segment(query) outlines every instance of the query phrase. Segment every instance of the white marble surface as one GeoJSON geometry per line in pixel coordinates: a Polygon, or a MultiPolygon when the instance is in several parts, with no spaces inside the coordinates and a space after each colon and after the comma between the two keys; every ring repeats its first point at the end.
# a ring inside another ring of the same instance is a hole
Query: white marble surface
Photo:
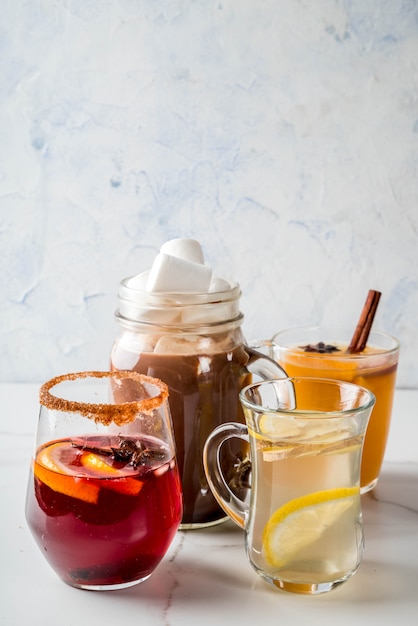
{"type": "Polygon", "coordinates": [[[418,454],[415,443],[418,436],[416,414],[418,391],[397,390],[389,445],[382,475],[374,492],[363,497],[366,548],[363,562],[353,578],[331,593],[316,597],[305,597],[272,589],[253,572],[246,560],[242,531],[229,522],[212,529],[178,533],[166,557],[148,581],[130,589],[117,592],[90,592],[73,589],[60,581],[46,563],[30,535],[23,515],[27,476],[37,418],[37,385],[0,385],[0,401],[2,409],[0,482],[2,498],[2,511],[0,517],[0,553],[3,561],[0,570],[0,623],[6,626],[19,626],[29,622],[34,626],[96,624],[111,626],[118,624],[146,624],[150,626],[210,626],[214,624],[262,624],[266,626],[287,623],[293,626],[319,625],[326,626],[364,624],[380,626],[397,624],[414,625],[418,611],[418,454]]]}
{"type": "Polygon", "coordinates": [[[418,210],[417,141],[418,135],[417,0],[193,0],[5,0],[1,1],[0,44],[0,381],[44,381],[57,373],[105,366],[116,331],[113,316],[120,279],[147,269],[163,241],[178,236],[194,236],[202,241],[207,260],[220,275],[226,272],[242,284],[246,337],[251,340],[297,324],[343,323],[354,326],[369,287],[383,291],[375,328],[397,335],[402,343],[398,382],[401,387],[418,388],[416,313],[418,309],[418,210]]]}

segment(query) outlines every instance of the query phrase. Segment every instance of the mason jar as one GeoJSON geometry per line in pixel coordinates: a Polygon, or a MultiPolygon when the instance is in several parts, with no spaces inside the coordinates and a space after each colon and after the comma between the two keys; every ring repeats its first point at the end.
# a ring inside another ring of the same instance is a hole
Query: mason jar
{"type": "MultiPolygon", "coordinates": [[[[226,422],[245,422],[239,400],[239,391],[252,381],[253,374],[262,379],[283,377],[284,373],[280,366],[271,359],[248,347],[242,333],[243,316],[239,306],[241,292],[238,283],[222,291],[201,294],[191,293],[172,294],[166,293],[151,293],[130,287],[128,278],[121,282],[119,293],[119,305],[116,316],[120,329],[111,353],[111,370],[133,370],[162,380],[169,386],[169,403],[173,424],[177,458],[182,483],[184,512],[180,528],[187,529],[211,526],[227,518],[209,489],[203,466],[203,449],[206,439],[215,427],[226,422]]],[[[226,478],[229,472],[235,483],[232,487],[236,493],[248,487],[249,465],[246,449],[234,442],[225,444],[221,453],[226,478]],[[240,484],[236,484],[238,474],[240,484]]]]}

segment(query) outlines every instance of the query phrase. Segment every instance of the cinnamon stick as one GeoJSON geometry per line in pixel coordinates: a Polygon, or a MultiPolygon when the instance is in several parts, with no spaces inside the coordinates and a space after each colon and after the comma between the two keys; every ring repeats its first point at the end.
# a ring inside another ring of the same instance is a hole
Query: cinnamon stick
{"type": "Polygon", "coordinates": [[[373,290],[369,290],[367,298],[362,310],[356,327],[349,346],[346,351],[349,353],[358,353],[363,351],[367,343],[368,338],[374,319],[381,294],[381,292],[373,290]]]}

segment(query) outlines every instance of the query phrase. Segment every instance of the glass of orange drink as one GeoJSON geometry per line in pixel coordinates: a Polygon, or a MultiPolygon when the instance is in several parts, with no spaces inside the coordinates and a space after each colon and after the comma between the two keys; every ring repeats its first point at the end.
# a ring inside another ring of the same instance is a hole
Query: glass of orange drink
{"type": "Polygon", "coordinates": [[[394,394],[399,353],[399,343],[397,339],[385,333],[379,332],[371,332],[365,349],[359,353],[348,353],[347,348],[350,343],[352,330],[325,326],[294,328],[280,331],[269,341],[263,342],[269,349],[270,354],[284,369],[288,376],[311,376],[346,381],[365,387],[373,393],[376,399],[376,403],[370,418],[364,444],[361,469],[361,493],[371,491],[377,484],[385,452],[389,432],[394,394]]]}

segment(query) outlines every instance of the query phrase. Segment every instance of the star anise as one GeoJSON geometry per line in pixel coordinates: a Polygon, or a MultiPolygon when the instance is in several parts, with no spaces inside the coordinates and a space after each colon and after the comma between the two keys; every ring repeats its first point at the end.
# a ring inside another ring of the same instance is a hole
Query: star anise
{"type": "Polygon", "coordinates": [[[131,461],[134,468],[141,464],[150,465],[155,461],[162,460],[166,457],[165,456],[164,452],[147,448],[139,449],[132,455],[131,461]]]}
{"type": "Polygon", "coordinates": [[[112,456],[115,461],[126,465],[130,464],[136,469],[140,464],[151,465],[155,461],[164,460],[165,456],[164,451],[148,448],[144,446],[141,442],[136,442],[130,439],[126,439],[120,438],[119,447],[113,446],[110,449],[93,446],[89,446],[82,443],[73,442],[73,446],[92,453],[105,456],[112,456]]]}
{"type": "Polygon", "coordinates": [[[326,353],[333,353],[341,350],[337,346],[330,344],[325,344],[325,343],[321,341],[314,345],[310,344],[309,344],[305,346],[301,346],[301,347],[305,352],[326,353]]]}
{"type": "Polygon", "coordinates": [[[137,452],[141,448],[139,448],[137,443],[131,440],[127,439],[121,439],[120,442],[119,447],[112,447],[113,454],[116,461],[125,462],[129,462],[137,452]]]}
{"type": "Polygon", "coordinates": [[[164,459],[165,455],[164,452],[146,447],[140,442],[136,442],[126,439],[121,439],[120,444],[118,448],[112,448],[115,460],[131,464],[135,469],[142,464],[150,465],[155,461],[164,459]]]}

